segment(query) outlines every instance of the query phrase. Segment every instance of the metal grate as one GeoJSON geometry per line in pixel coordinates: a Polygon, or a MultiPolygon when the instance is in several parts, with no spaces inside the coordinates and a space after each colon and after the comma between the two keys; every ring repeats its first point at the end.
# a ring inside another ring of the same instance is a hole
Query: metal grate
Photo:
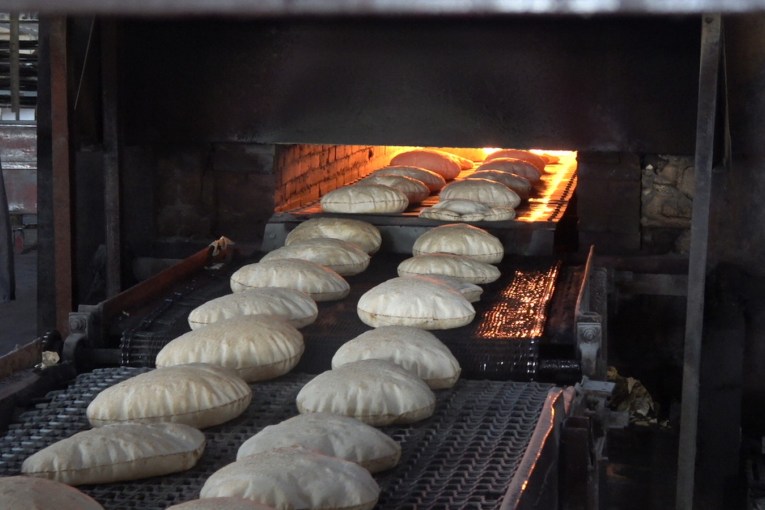
{"type": "MultiPolygon", "coordinates": [[[[498,508],[525,452],[552,384],[461,380],[453,389],[437,391],[437,405],[433,417],[413,425],[381,428],[402,445],[402,457],[398,467],[375,476],[382,489],[377,509],[428,509],[457,508],[494,509],[498,508]]],[[[243,415],[225,424],[204,430],[208,445],[196,467],[185,472],[130,482],[79,487],[109,510],[161,510],[172,504],[195,498],[207,478],[219,468],[235,460],[237,450],[244,441],[267,425],[277,423],[297,414],[294,402],[297,392],[313,376],[302,374],[290,374],[277,380],[253,384],[253,401],[243,415]]],[[[97,370],[81,375],[65,390],[52,392],[32,410],[21,415],[0,440],[0,476],[18,475],[23,460],[40,449],[89,427],[85,414],[88,403],[103,389],[150,369],[121,367],[97,370]]]]}
{"type": "MultiPolygon", "coordinates": [[[[474,304],[477,314],[472,323],[464,327],[434,332],[438,338],[448,346],[462,366],[463,377],[474,378],[533,380],[538,364],[538,346],[560,266],[555,259],[538,257],[530,258],[508,256],[499,267],[503,276],[498,282],[486,285],[480,302],[474,304]]],[[[217,271],[206,271],[166,298],[137,325],[123,333],[121,344],[123,365],[152,367],[157,354],[166,343],[189,330],[186,317],[192,309],[213,298],[230,293],[229,277],[242,263],[217,271]]],[[[306,349],[296,370],[316,374],[331,367],[331,358],[342,344],[369,329],[357,316],[356,305],[362,294],[381,282],[397,276],[396,268],[406,255],[378,254],[364,273],[348,278],[351,289],[350,295],[343,300],[319,303],[319,315],[317,321],[301,330],[305,338],[306,349]]]]}

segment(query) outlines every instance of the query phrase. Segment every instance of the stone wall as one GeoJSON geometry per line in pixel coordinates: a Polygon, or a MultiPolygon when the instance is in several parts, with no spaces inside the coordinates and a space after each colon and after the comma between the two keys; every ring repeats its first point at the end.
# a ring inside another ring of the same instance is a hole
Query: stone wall
{"type": "Polygon", "coordinates": [[[691,220],[695,182],[694,175],[693,158],[686,156],[646,156],[642,165],[641,222],[641,243],[643,247],[652,251],[668,251],[687,254],[689,249],[691,220]]]}

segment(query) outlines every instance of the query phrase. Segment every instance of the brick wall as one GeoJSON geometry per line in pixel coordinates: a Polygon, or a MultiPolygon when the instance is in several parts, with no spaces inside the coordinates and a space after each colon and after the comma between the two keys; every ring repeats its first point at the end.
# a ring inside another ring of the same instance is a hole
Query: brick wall
{"type": "Polygon", "coordinates": [[[297,208],[314,202],[329,191],[350,183],[369,174],[373,170],[386,166],[393,156],[408,147],[388,146],[322,145],[299,144],[301,145],[281,145],[276,148],[274,162],[275,184],[275,210],[282,211],[297,208]]]}

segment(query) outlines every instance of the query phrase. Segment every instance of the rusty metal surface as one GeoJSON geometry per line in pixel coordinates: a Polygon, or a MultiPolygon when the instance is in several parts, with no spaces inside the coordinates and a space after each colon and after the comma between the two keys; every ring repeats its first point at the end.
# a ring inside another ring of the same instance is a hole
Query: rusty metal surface
{"type": "Polygon", "coordinates": [[[296,0],[136,0],[129,2],[118,0],[69,0],[63,3],[58,0],[9,0],[4,3],[7,10],[38,11],[42,14],[123,14],[146,16],[191,15],[239,15],[268,16],[303,15],[399,15],[530,14],[573,14],[582,15],[622,13],[681,14],[710,12],[737,13],[757,12],[765,10],[762,0],[673,0],[465,0],[334,0],[330,1],[296,0]]]}

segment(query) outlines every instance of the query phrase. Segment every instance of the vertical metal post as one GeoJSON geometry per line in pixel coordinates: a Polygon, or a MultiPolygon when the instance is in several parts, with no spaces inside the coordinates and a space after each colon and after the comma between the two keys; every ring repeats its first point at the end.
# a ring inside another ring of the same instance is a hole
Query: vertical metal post
{"type": "Polygon", "coordinates": [[[19,21],[19,13],[10,13],[10,32],[9,49],[10,71],[10,91],[11,107],[12,111],[15,115],[15,120],[20,120],[20,78],[19,71],[20,64],[19,21]]]}
{"type": "Polygon", "coordinates": [[[101,39],[103,127],[104,169],[104,183],[106,262],[106,296],[111,297],[119,293],[121,289],[121,221],[120,149],[118,106],[117,31],[116,20],[108,19],[102,22],[101,39]]]}
{"type": "Polygon", "coordinates": [[[702,336],[710,202],[711,198],[711,175],[713,155],[718,76],[721,51],[721,18],[719,14],[710,14],[702,16],[702,24],[695,155],[695,191],[692,214],[684,352],[684,359],[676,499],[676,510],[691,510],[693,506],[699,393],[699,379],[702,336]]]}
{"type": "Polygon", "coordinates": [[[64,16],[51,20],[49,49],[50,59],[51,132],[52,172],[53,243],[54,253],[56,320],[56,327],[64,338],[68,333],[68,315],[73,309],[73,282],[71,166],[69,140],[68,62],[67,21],[64,16]]]}

